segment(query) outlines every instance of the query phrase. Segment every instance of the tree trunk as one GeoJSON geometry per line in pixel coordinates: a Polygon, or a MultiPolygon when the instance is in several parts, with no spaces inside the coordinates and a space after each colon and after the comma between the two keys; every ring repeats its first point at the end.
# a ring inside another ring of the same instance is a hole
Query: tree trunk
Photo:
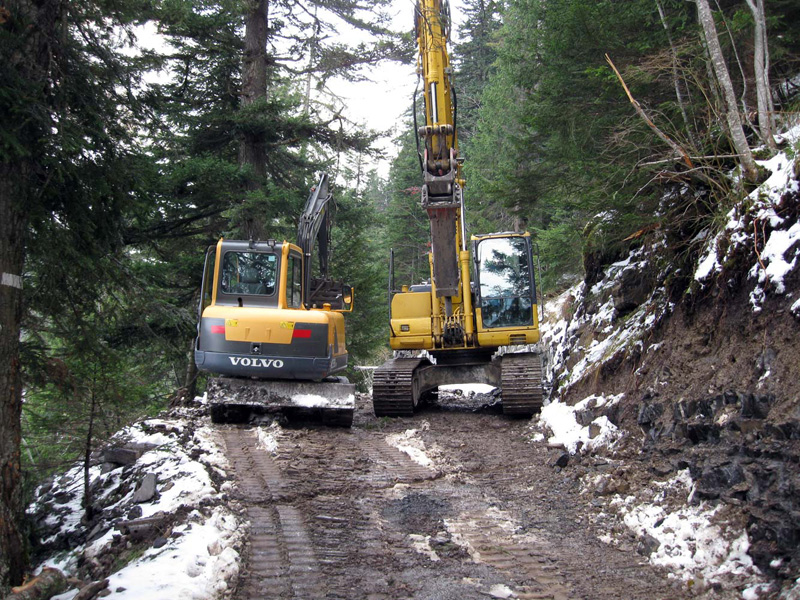
{"type": "Polygon", "coordinates": [[[185,372],[184,385],[186,400],[188,402],[192,401],[196,395],[197,387],[196,383],[198,375],[198,370],[194,358],[194,352],[195,342],[194,337],[190,342],[187,366],[185,372]]]}
{"type": "MultiPolygon", "coordinates": [[[[266,47],[268,35],[268,0],[251,0],[248,4],[248,12],[245,18],[245,44],[243,60],[241,101],[243,109],[267,98],[267,56],[266,47]]],[[[239,162],[240,166],[249,170],[250,174],[246,186],[249,191],[260,190],[266,173],[266,144],[264,134],[257,128],[245,128],[240,143],[239,162]]],[[[258,239],[262,227],[252,218],[246,218],[243,224],[244,232],[249,238],[258,239]]]]}
{"type": "Polygon", "coordinates": [[[21,462],[20,458],[22,385],[19,358],[19,341],[22,312],[22,278],[27,220],[20,201],[24,196],[23,185],[26,178],[26,171],[23,165],[0,164],[0,269],[0,387],[0,596],[7,585],[20,584],[26,565],[26,558],[22,534],[19,527],[22,516],[20,477],[21,462]]]}
{"type": "MultiPolygon", "coordinates": [[[[27,557],[20,525],[23,517],[21,489],[21,462],[20,457],[22,389],[19,350],[19,341],[23,311],[22,278],[25,260],[25,248],[29,206],[36,198],[34,161],[40,149],[41,124],[30,119],[19,127],[18,142],[23,149],[18,156],[4,156],[0,161],[0,596],[8,585],[20,584],[27,563],[27,557]]],[[[3,54],[7,66],[39,96],[32,99],[44,103],[51,61],[51,46],[61,8],[60,0],[11,0],[5,4],[7,15],[0,27],[10,50],[3,54]]]]}
{"type": "Polygon", "coordinates": [[[60,570],[48,567],[44,567],[40,574],[22,586],[12,589],[12,594],[6,597],[5,600],[46,600],[65,591],[69,586],[66,576],[60,570]]]}
{"type": "Polygon", "coordinates": [[[759,129],[760,135],[765,144],[773,150],[778,149],[774,137],[773,117],[774,111],[769,80],[769,64],[768,43],[765,14],[764,0],[746,0],[753,15],[754,21],[754,71],[757,96],[757,105],[759,129]]]}
{"type": "Polygon", "coordinates": [[[93,377],[92,384],[89,417],[84,452],[83,479],[84,489],[83,501],[84,515],[87,522],[91,523],[94,517],[93,506],[93,499],[91,493],[90,469],[96,407],[96,377],[93,377]]]}
{"type": "Polygon", "coordinates": [[[728,131],[736,152],[739,156],[745,177],[748,181],[753,182],[757,179],[758,170],[745,135],[728,69],[723,57],[713,16],[707,0],[695,0],[698,11],[698,19],[702,27],[716,78],[721,88],[725,105],[725,115],[728,131]]]}

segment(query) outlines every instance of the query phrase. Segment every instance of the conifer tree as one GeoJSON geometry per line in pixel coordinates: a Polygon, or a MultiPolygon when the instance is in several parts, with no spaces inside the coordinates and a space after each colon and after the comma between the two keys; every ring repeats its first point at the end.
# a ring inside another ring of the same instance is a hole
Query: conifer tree
{"type": "Polygon", "coordinates": [[[8,117],[0,121],[0,232],[0,361],[5,366],[0,372],[0,589],[20,581],[26,564],[25,550],[20,529],[21,520],[20,456],[23,371],[31,367],[21,362],[20,333],[24,315],[44,306],[57,306],[59,287],[31,275],[44,272],[38,267],[61,261],[64,279],[79,294],[90,298],[98,275],[89,267],[90,258],[101,256],[119,245],[120,221],[125,205],[136,203],[130,194],[137,146],[130,135],[139,113],[134,91],[137,82],[135,66],[118,51],[118,35],[136,19],[133,2],[67,3],[56,0],[37,1],[11,0],[0,12],[0,38],[4,58],[0,63],[0,112],[8,117]]]}

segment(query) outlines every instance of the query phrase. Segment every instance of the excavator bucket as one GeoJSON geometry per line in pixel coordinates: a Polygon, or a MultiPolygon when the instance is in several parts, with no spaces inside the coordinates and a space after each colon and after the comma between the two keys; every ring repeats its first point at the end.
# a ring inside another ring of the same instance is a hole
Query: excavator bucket
{"type": "Polygon", "coordinates": [[[355,408],[355,385],[342,378],[333,378],[328,381],[317,382],[244,379],[224,377],[209,378],[207,395],[212,422],[217,423],[242,423],[267,415],[282,415],[292,422],[305,422],[320,423],[330,426],[351,427],[355,408]]]}

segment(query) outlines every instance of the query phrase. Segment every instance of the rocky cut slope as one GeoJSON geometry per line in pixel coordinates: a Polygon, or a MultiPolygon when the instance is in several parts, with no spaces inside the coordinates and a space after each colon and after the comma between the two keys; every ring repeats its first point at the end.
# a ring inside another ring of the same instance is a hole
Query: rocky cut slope
{"type": "MultiPolygon", "coordinates": [[[[730,209],[723,222],[694,233],[690,245],[678,243],[687,234],[669,221],[640,238],[626,258],[589,270],[586,280],[564,293],[550,307],[550,319],[544,329],[551,397],[539,423],[543,433],[575,453],[607,455],[619,460],[617,469],[583,483],[602,508],[617,514],[620,525],[639,537],[642,552],[691,584],[736,589],[753,597],[800,597],[800,298],[800,160],[797,155],[800,126],[786,133],[781,153],[761,163],[772,175],[758,188],[730,209]],[[709,548],[694,533],[677,531],[700,516],[718,543],[709,548]],[[573,424],[568,436],[557,431],[558,413],[568,412],[573,424]]],[[[683,203],[698,193],[685,186],[674,190],[664,203],[683,203]]]]}

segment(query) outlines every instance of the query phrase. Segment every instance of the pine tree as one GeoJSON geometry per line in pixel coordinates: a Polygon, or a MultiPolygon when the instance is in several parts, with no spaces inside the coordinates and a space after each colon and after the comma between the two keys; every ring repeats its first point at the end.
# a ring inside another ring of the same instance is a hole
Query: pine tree
{"type": "Polygon", "coordinates": [[[428,260],[430,234],[428,218],[420,203],[420,193],[422,178],[415,140],[414,128],[409,119],[405,128],[396,141],[399,145],[399,153],[391,165],[387,189],[389,201],[386,211],[386,232],[385,247],[394,251],[395,271],[395,283],[397,287],[422,283],[430,278],[430,268],[428,260]]]}
{"type": "Polygon", "coordinates": [[[458,110],[457,115],[458,123],[459,143],[463,154],[469,156],[469,141],[474,132],[483,91],[495,71],[495,65],[497,58],[497,34],[501,26],[500,15],[500,4],[494,0],[472,0],[464,4],[462,25],[459,32],[463,41],[453,46],[453,56],[456,72],[454,79],[457,93],[458,110]]]}

